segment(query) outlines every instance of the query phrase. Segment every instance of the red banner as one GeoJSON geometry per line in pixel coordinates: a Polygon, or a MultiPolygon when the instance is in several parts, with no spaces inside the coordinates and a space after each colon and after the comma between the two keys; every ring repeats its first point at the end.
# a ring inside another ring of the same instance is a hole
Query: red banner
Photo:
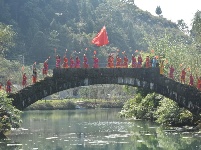
{"type": "Polygon", "coordinates": [[[103,46],[109,44],[109,42],[107,34],[106,28],[104,25],[103,27],[99,33],[97,34],[95,38],[93,38],[92,43],[96,45],[97,46],[103,46]]]}

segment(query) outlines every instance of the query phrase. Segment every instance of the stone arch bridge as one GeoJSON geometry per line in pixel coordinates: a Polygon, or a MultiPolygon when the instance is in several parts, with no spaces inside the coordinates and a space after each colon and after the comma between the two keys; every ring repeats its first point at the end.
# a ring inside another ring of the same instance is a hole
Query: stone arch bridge
{"type": "Polygon", "coordinates": [[[88,69],[81,68],[77,69],[73,68],[66,69],[61,68],[53,70],[53,77],[47,77],[43,80],[40,81],[21,90],[16,93],[11,93],[8,97],[14,99],[13,104],[18,110],[23,110],[30,105],[36,102],[36,101],[60,91],[81,86],[85,86],[99,84],[115,84],[126,85],[144,88],[145,89],[149,89],[155,92],[173,100],[178,103],[180,107],[184,107],[190,111],[195,115],[198,115],[201,111],[201,92],[194,87],[186,85],[180,83],[170,79],[164,76],[159,74],[159,68],[96,68],[98,69],[92,68],[86,68],[88,69]]]}

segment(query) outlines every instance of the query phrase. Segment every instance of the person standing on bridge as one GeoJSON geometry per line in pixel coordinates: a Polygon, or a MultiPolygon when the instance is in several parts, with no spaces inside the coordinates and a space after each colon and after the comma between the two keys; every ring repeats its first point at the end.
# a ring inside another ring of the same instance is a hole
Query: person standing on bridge
{"type": "Polygon", "coordinates": [[[198,77],[196,73],[197,83],[197,89],[200,90],[201,90],[201,77],[198,77]]]}
{"type": "Polygon", "coordinates": [[[173,79],[174,81],[174,75],[173,75],[175,70],[172,64],[169,69],[169,78],[173,79]]]}
{"type": "Polygon", "coordinates": [[[43,73],[43,77],[46,77],[48,73],[48,61],[50,57],[48,59],[47,58],[43,64],[43,68],[42,73],[43,73]]]}
{"type": "Polygon", "coordinates": [[[11,88],[12,84],[10,79],[8,79],[6,83],[6,91],[7,93],[11,93],[11,88]]]}
{"type": "Polygon", "coordinates": [[[114,53],[112,53],[110,59],[110,63],[111,61],[110,66],[111,64],[110,68],[114,68],[114,55],[113,57],[114,53]]]}
{"type": "Polygon", "coordinates": [[[124,58],[123,67],[126,68],[128,68],[128,59],[126,54],[125,53],[124,58]]]}
{"type": "Polygon", "coordinates": [[[27,78],[26,73],[23,73],[22,82],[22,86],[24,89],[27,85],[27,78]]]}
{"type": "Polygon", "coordinates": [[[150,67],[150,60],[149,56],[147,56],[145,62],[145,67],[148,68],[150,67]]]}
{"type": "Polygon", "coordinates": [[[93,60],[93,68],[99,68],[99,61],[98,57],[95,56],[97,55],[94,55],[93,60]]]}
{"type": "Polygon", "coordinates": [[[32,77],[32,84],[36,83],[37,79],[37,74],[36,65],[36,61],[32,66],[32,74],[33,72],[32,77]]]}
{"type": "Polygon", "coordinates": [[[36,67],[33,67],[32,82],[33,84],[36,83],[37,79],[37,72],[36,67]]]}
{"type": "Polygon", "coordinates": [[[73,56],[71,56],[70,59],[70,68],[75,68],[75,66],[73,56]]]}
{"type": "Polygon", "coordinates": [[[141,68],[142,67],[142,63],[143,61],[141,55],[139,55],[138,58],[138,68],[141,68]]]}
{"type": "Polygon", "coordinates": [[[63,68],[68,68],[69,67],[68,64],[68,58],[66,56],[66,52],[65,55],[63,57],[63,68]]]}
{"type": "Polygon", "coordinates": [[[189,80],[190,80],[189,83],[190,86],[194,86],[194,78],[192,74],[193,73],[190,73],[189,80]]]}
{"type": "Polygon", "coordinates": [[[78,56],[76,58],[76,63],[75,61],[76,65],[75,63],[75,68],[80,68],[80,60],[78,56]]]}
{"type": "Polygon", "coordinates": [[[112,55],[113,54],[109,54],[108,59],[108,68],[114,68],[114,59],[112,55]]]}
{"type": "Polygon", "coordinates": [[[83,56],[83,68],[89,68],[88,59],[85,53],[83,56]]]}
{"type": "Polygon", "coordinates": [[[116,68],[121,68],[122,61],[120,56],[118,54],[116,57],[116,68]]]}
{"type": "Polygon", "coordinates": [[[151,67],[156,67],[157,61],[156,57],[155,55],[152,59],[151,65],[153,66],[151,67]]]}
{"type": "Polygon", "coordinates": [[[185,69],[187,68],[183,68],[181,74],[180,78],[180,82],[185,84],[186,69],[185,71],[185,69]]]}
{"type": "Polygon", "coordinates": [[[60,55],[56,55],[56,68],[60,68],[61,64],[61,60],[60,55]]]}
{"type": "Polygon", "coordinates": [[[136,68],[137,67],[137,63],[136,58],[134,54],[132,54],[132,68],[136,68]]]}

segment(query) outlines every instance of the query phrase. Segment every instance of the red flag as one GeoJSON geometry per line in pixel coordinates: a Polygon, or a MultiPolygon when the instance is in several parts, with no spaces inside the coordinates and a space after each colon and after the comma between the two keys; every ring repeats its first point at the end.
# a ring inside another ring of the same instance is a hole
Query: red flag
{"type": "Polygon", "coordinates": [[[97,46],[103,46],[109,44],[107,33],[106,28],[104,25],[103,27],[99,33],[97,34],[95,38],[93,38],[92,43],[96,45],[97,46]]]}

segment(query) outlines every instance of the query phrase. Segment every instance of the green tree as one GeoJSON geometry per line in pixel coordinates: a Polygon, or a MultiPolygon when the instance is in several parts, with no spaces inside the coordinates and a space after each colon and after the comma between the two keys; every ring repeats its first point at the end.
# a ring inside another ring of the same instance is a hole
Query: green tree
{"type": "Polygon", "coordinates": [[[0,54],[4,54],[7,50],[15,45],[14,41],[14,37],[16,33],[14,32],[11,25],[7,25],[0,23],[0,54]]]}
{"type": "MultiPolygon", "coordinates": [[[[105,47],[98,48],[100,62],[105,62],[107,56],[111,51],[115,51],[117,48],[123,51],[125,50],[129,57],[136,49],[141,50],[147,50],[147,44],[143,39],[145,34],[150,34],[153,30],[153,39],[156,35],[163,36],[166,29],[170,33],[175,33],[179,32],[176,24],[161,17],[154,17],[149,13],[143,11],[133,4],[133,0],[126,1],[106,0],[95,0],[97,1],[88,0],[84,1],[80,0],[36,0],[21,0],[16,2],[1,0],[2,8],[0,5],[0,20],[8,24],[12,24],[18,37],[16,44],[9,54],[15,56],[16,52],[25,54],[29,64],[33,64],[33,56],[40,54],[35,52],[34,54],[37,43],[36,34],[41,31],[48,40],[46,44],[48,45],[48,49],[52,49],[52,47],[57,47],[59,52],[63,55],[63,50],[68,49],[69,54],[74,50],[80,51],[87,47],[88,47],[87,55],[91,55],[96,48],[91,44],[91,40],[102,27],[104,25],[106,25],[110,44],[105,47]],[[55,38],[53,31],[57,31],[59,35],[55,38]]],[[[39,56],[37,61],[43,62],[45,59],[39,56]]],[[[51,56],[54,54],[51,50],[51,56]]]]}
{"type": "Polygon", "coordinates": [[[196,42],[201,42],[201,11],[197,11],[194,16],[192,29],[192,33],[195,38],[196,42]]]}
{"type": "Polygon", "coordinates": [[[191,31],[191,35],[194,39],[197,51],[200,53],[201,53],[201,11],[197,11],[195,14],[193,21],[192,29],[191,31]]]}
{"type": "Polygon", "coordinates": [[[157,6],[155,12],[159,17],[162,13],[161,7],[159,6],[157,6]]]}
{"type": "Polygon", "coordinates": [[[161,99],[159,106],[154,114],[155,114],[155,118],[157,118],[156,122],[167,125],[171,124],[175,125],[176,124],[190,124],[188,125],[192,124],[193,120],[193,116],[190,112],[183,108],[180,108],[177,104],[177,103],[169,99],[165,98],[164,97],[162,101],[161,99]]]}
{"type": "Polygon", "coordinates": [[[12,100],[6,97],[7,96],[5,92],[0,91],[0,134],[2,135],[11,130],[11,128],[19,128],[21,122],[20,117],[20,111],[16,109],[12,106],[12,100]]]}
{"type": "Polygon", "coordinates": [[[177,25],[182,32],[183,30],[183,32],[188,34],[189,32],[187,24],[185,23],[183,19],[181,19],[177,21],[177,25]]]}

